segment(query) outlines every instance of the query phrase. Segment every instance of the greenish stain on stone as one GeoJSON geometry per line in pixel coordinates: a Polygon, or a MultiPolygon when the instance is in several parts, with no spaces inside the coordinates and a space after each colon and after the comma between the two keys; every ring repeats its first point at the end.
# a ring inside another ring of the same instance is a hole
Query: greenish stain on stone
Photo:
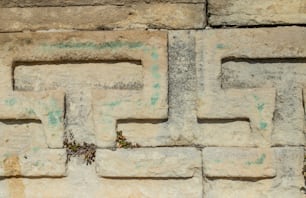
{"type": "Polygon", "coordinates": [[[151,66],[151,69],[152,75],[155,79],[159,79],[161,77],[159,73],[159,66],[155,64],[151,66]]]}
{"type": "Polygon", "coordinates": [[[13,106],[17,103],[17,99],[15,98],[10,98],[5,100],[5,104],[9,106],[13,106]]]}
{"type": "Polygon", "coordinates": [[[62,49],[92,49],[97,50],[112,49],[116,49],[126,47],[130,49],[135,49],[144,47],[144,44],[141,42],[130,42],[120,41],[116,40],[118,41],[113,41],[101,43],[85,42],[72,42],[70,41],[52,44],[43,44],[43,47],[50,47],[62,49]]]}
{"type": "Polygon", "coordinates": [[[263,164],[266,157],[266,154],[262,153],[264,154],[260,154],[262,155],[254,161],[249,161],[245,163],[248,165],[259,165],[263,164]]]}
{"type": "Polygon", "coordinates": [[[152,59],[154,60],[158,60],[159,56],[157,52],[153,51],[151,54],[152,59]]]}
{"type": "Polygon", "coordinates": [[[264,105],[264,103],[260,103],[256,105],[258,106],[257,107],[258,111],[262,112],[264,108],[265,103],[264,105]]]}
{"type": "Polygon", "coordinates": [[[253,95],[254,98],[257,102],[259,99],[259,97],[257,95],[253,95]]]}
{"type": "Polygon", "coordinates": [[[220,43],[216,45],[216,48],[220,49],[224,49],[225,48],[224,44],[220,43]]]}
{"type": "Polygon", "coordinates": [[[53,126],[57,126],[60,122],[61,124],[62,111],[58,110],[54,110],[56,111],[50,111],[48,114],[48,121],[49,125],[53,126]]]}
{"type": "Polygon", "coordinates": [[[266,128],[268,125],[266,122],[262,121],[260,123],[260,127],[259,125],[260,129],[266,129],[266,128]]]}
{"type": "Polygon", "coordinates": [[[40,162],[39,160],[33,163],[34,166],[39,166],[40,162]]]}
{"type": "Polygon", "coordinates": [[[36,115],[35,111],[32,109],[26,109],[27,114],[30,115],[36,115]]]}
{"type": "Polygon", "coordinates": [[[121,103],[121,101],[117,100],[119,101],[113,101],[109,103],[104,104],[108,106],[110,107],[113,108],[116,106],[120,105],[121,103]]]}
{"type": "Polygon", "coordinates": [[[213,161],[216,163],[221,163],[221,160],[217,159],[213,161]]]}
{"type": "Polygon", "coordinates": [[[48,123],[49,125],[54,127],[61,123],[62,123],[63,119],[62,121],[63,112],[59,107],[57,104],[57,101],[55,99],[51,98],[49,103],[50,103],[48,107],[47,106],[48,111],[48,115],[47,113],[48,119],[48,123]]]}
{"type": "Polygon", "coordinates": [[[41,149],[38,147],[33,147],[32,150],[33,152],[37,152],[41,149]]]}
{"type": "Polygon", "coordinates": [[[160,84],[159,83],[155,83],[153,86],[153,88],[158,89],[160,88],[160,84]]]}
{"type": "Polygon", "coordinates": [[[158,101],[159,99],[159,95],[160,94],[156,93],[152,95],[151,100],[151,105],[155,105],[158,101]]]}
{"type": "Polygon", "coordinates": [[[7,153],[3,154],[4,159],[5,158],[7,158],[11,155],[8,153],[7,153]]]}

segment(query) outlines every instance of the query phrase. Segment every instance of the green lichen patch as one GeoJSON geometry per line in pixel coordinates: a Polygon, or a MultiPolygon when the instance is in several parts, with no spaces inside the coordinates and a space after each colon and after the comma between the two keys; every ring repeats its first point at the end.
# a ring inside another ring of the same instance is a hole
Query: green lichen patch
{"type": "Polygon", "coordinates": [[[119,148],[136,148],[140,147],[140,145],[136,143],[132,143],[128,141],[127,141],[126,137],[123,136],[122,131],[117,131],[117,136],[116,141],[118,149],[119,148]]]}

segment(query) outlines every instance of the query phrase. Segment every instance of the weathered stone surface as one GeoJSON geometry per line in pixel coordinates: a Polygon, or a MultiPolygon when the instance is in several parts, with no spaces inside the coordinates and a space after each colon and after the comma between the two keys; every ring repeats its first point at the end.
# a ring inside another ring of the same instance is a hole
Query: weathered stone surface
{"type": "Polygon", "coordinates": [[[2,0],[0,3],[0,7],[31,7],[42,6],[40,7],[47,6],[84,6],[89,5],[93,6],[102,5],[121,5],[137,3],[161,3],[159,2],[167,3],[165,2],[174,3],[205,3],[205,0],[144,0],[146,1],[140,0],[85,0],[87,1],[81,0],[47,0],[49,1],[43,0],[17,0],[13,1],[9,0],[2,0]]]}
{"type": "MultiPolygon", "coordinates": [[[[98,146],[115,146],[116,132],[116,121],[122,119],[167,119],[167,34],[163,32],[123,31],[111,32],[57,33],[17,34],[13,36],[2,34],[0,38],[2,44],[1,48],[3,65],[0,69],[5,77],[1,81],[0,88],[10,93],[14,88],[16,92],[25,91],[32,93],[42,91],[56,90],[60,89],[66,92],[66,130],[72,132],[77,141],[96,142],[98,146]],[[12,68],[15,68],[13,73],[14,87],[12,84],[12,68]],[[13,48],[15,50],[7,50],[13,48]]],[[[25,103],[23,109],[19,106],[13,105],[19,112],[20,116],[13,114],[10,118],[37,118],[33,116],[24,114],[32,104],[26,103],[27,96],[19,100],[25,103]]],[[[63,111],[64,100],[63,95],[58,99],[63,111]]],[[[11,107],[3,104],[5,112],[13,111],[11,107]]],[[[63,125],[63,114],[61,110],[58,121],[63,125]]],[[[9,113],[4,113],[4,118],[9,118],[9,113]]],[[[62,132],[59,144],[62,146],[62,132]]],[[[43,124],[47,122],[42,120],[43,124]]]]}
{"type": "Polygon", "coordinates": [[[208,4],[209,24],[214,25],[240,25],[244,26],[249,25],[255,25],[266,24],[270,25],[277,24],[306,24],[306,0],[291,0],[293,1],[281,0],[277,1],[271,0],[260,0],[256,1],[250,0],[208,0],[208,4]]]}
{"type": "MultiPolygon", "coordinates": [[[[126,197],[139,198],[137,197],[156,198],[172,197],[183,198],[189,197],[196,198],[201,198],[203,189],[202,186],[202,179],[200,176],[189,179],[180,180],[174,179],[164,180],[132,179],[112,179],[86,180],[86,185],[83,180],[87,176],[85,174],[83,178],[77,177],[74,180],[66,178],[57,179],[59,178],[47,179],[48,178],[37,179],[12,178],[0,181],[0,196],[5,197],[27,197],[31,198],[50,197],[66,198],[73,197],[99,198],[104,197],[111,198],[126,197]]],[[[79,176],[84,174],[80,173],[79,176]]]]}
{"type": "Polygon", "coordinates": [[[288,148],[290,147],[278,148],[276,147],[270,150],[273,152],[272,160],[273,166],[276,170],[276,177],[269,179],[260,180],[255,182],[254,181],[240,180],[230,180],[222,179],[206,180],[203,187],[204,191],[204,197],[218,197],[241,198],[245,197],[258,198],[272,198],[276,197],[285,198],[292,197],[301,198],[305,197],[303,193],[300,189],[304,184],[303,177],[300,171],[302,169],[303,155],[303,148],[288,148]]]}
{"type": "MultiPolygon", "coordinates": [[[[195,51],[194,46],[195,44],[194,31],[170,31],[169,36],[169,118],[167,122],[159,123],[119,123],[118,128],[129,141],[136,143],[142,146],[184,145],[190,145],[195,144],[203,146],[244,146],[251,147],[266,144],[268,144],[267,140],[263,137],[261,133],[254,133],[250,126],[250,122],[246,119],[231,120],[221,119],[197,119],[196,112],[196,79],[193,77],[196,75],[195,58],[195,51]]],[[[268,93],[271,97],[266,100],[270,100],[270,108],[274,107],[273,101],[274,95],[268,93]]],[[[248,110],[250,106],[246,105],[245,109],[241,108],[236,110],[238,114],[248,110]]],[[[214,108],[208,108],[215,114],[214,108]]],[[[267,95],[266,92],[262,95],[267,95]]],[[[272,113],[268,115],[273,116],[272,113]]],[[[250,100],[256,100],[252,98],[250,100]]]]}
{"type": "Polygon", "coordinates": [[[202,162],[201,161],[201,152],[194,148],[150,148],[128,149],[120,149],[115,151],[107,150],[97,150],[97,175],[104,177],[148,177],[159,177],[172,178],[176,177],[178,178],[183,177],[181,178],[193,177],[193,175],[201,169],[202,162]]]}
{"type": "Polygon", "coordinates": [[[0,162],[0,176],[36,176],[34,177],[48,176],[57,177],[66,175],[66,153],[64,149],[59,149],[57,150],[34,148],[31,150],[26,150],[21,153],[15,154],[8,153],[5,149],[1,148],[0,153],[1,153],[0,162]]]}
{"type": "Polygon", "coordinates": [[[188,197],[201,198],[202,196],[202,181],[198,176],[193,178],[184,180],[170,180],[172,179],[166,180],[103,180],[102,184],[101,189],[96,196],[98,197],[102,194],[107,196],[105,197],[114,197],[112,198],[121,197],[141,197],[154,198],[173,197],[184,198],[188,197]]]}
{"type": "Polygon", "coordinates": [[[141,60],[143,73],[143,88],[140,90],[92,90],[92,102],[94,109],[94,124],[96,133],[97,145],[100,147],[107,147],[115,145],[116,133],[116,125],[122,121],[126,122],[158,120],[162,120],[167,119],[168,115],[167,94],[168,90],[167,73],[168,68],[167,59],[167,38],[165,33],[151,33],[151,35],[145,34],[142,38],[135,34],[130,40],[139,43],[136,47],[130,48],[132,49],[125,52],[126,48],[118,49],[117,53],[121,53],[130,59],[141,60]]]}
{"type": "Polygon", "coordinates": [[[200,120],[225,123],[229,121],[249,121],[253,133],[263,137],[260,141],[255,141],[262,146],[266,146],[270,144],[277,145],[304,145],[303,120],[302,89],[304,87],[303,74],[304,57],[306,57],[306,49],[300,40],[305,40],[306,28],[291,27],[293,28],[275,28],[227,30],[209,30],[197,34],[197,49],[198,103],[198,117],[200,120]],[[256,61],[251,67],[249,63],[256,61]],[[268,63],[271,67],[266,67],[268,63]]]}
{"type": "MultiPolygon", "coordinates": [[[[41,122],[42,126],[43,137],[37,137],[40,142],[36,141],[37,142],[33,144],[43,144],[50,148],[61,148],[63,143],[64,125],[64,96],[63,92],[59,91],[41,92],[34,93],[28,92],[5,92],[2,88],[3,93],[0,93],[0,110],[0,119],[12,124],[16,123],[15,128],[18,123],[30,123],[41,122]]],[[[2,124],[4,125],[0,125],[1,129],[0,136],[5,137],[9,144],[10,138],[17,137],[12,134],[8,134],[10,129],[9,125],[2,124]]],[[[7,82],[3,82],[2,86],[10,86],[11,81],[7,82]]],[[[20,142],[21,147],[25,146],[26,142],[20,142]]],[[[2,66],[0,69],[2,72],[5,66],[2,66]]],[[[20,137],[21,137],[26,134],[21,134],[20,137]]],[[[34,131],[31,135],[35,135],[34,131]]],[[[3,73],[5,76],[6,74],[4,71],[3,73]]],[[[14,145],[10,144],[9,147],[14,145]]],[[[6,146],[2,144],[1,146],[6,146]]]]}
{"type": "Polygon", "coordinates": [[[227,177],[232,177],[236,178],[245,177],[249,178],[252,177],[257,177],[262,178],[269,177],[273,177],[277,174],[273,167],[272,160],[272,155],[270,151],[265,149],[245,148],[225,148],[209,147],[203,149],[203,171],[205,176],[210,177],[218,177],[222,178],[227,177]]]}
{"type": "Polygon", "coordinates": [[[28,30],[70,29],[89,30],[121,28],[142,28],[140,29],[149,28],[180,29],[203,28],[205,23],[204,4],[134,4],[130,6],[110,6],[112,5],[101,6],[75,7],[77,6],[67,7],[53,7],[31,8],[0,8],[0,17],[2,21],[0,24],[0,32],[10,32],[28,30]]]}
{"type": "MultiPolygon", "coordinates": [[[[301,173],[301,171],[303,168],[304,155],[304,151],[303,147],[295,147],[291,148],[285,147],[276,147],[272,149],[274,153],[273,159],[274,167],[275,165],[277,171],[277,175],[275,183],[281,187],[281,188],[288,189],[292,188],[293,189],[297,190],[304,185],[303,176],[301,173]]],[[[274,189],[275,192],[278,189],[274,189]]]]}
{"type": "Polygon", "coordinates": [[[118,123],[118,130],[121,130],[126,138],[133,143],[137,143],[142,146],[158,146],[181,145],[190,145],[195,138],[193,133],[194,133],[197,127],[195,107],[196,105],[196,92],[195,88],[196,84],[196,79],[194,78],[196,69],[195,66],[195,51],[194,46],[195,44],[194,31],[170,31],[169,34],[169,110],[169,116],[168,120],[161,123],[118,123]]]}
{"type": "Polygon", "coordinates": [[[260,135],[252,132],[249,122],[245,121],[233,121],[235,122],[221,123],[198,123],[199,130],[195,137],[197,137],[193,142],[198,145],[209,146],[223,146],[221,147],[239,146],[254,147],[254,146],[262,144],[262,141],[265,141],[263,137],[260,135]]]}

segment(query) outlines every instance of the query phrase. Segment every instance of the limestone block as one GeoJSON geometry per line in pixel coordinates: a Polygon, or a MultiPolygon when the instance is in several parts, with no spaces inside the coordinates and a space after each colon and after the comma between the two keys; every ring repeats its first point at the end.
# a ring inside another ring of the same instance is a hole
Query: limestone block
{"type": "Polygon", "coordinates": [[[28,30],[40,30],[63,29],[94,30],[120,28],[122,29],[139,28],[143,29],[148,28],[181,29],[204,28],[205,20],[204,4],[189,4],[185,3],[181,4],[160,3],[154,4],[147,4],[141,3],[127,6],[116,6],[112,5],[98,6],[87,6],[81,7],[77,6],[63,7],[38,7],[28,8],[0,8],[0,17],[2,21],[0,25],[0,32],[10,32],[28,30]]]}
{"type": "Polygon", "coordinates": [[[272,0],[260,0],[256,1],[248,0],[209,0],[208,3],[209,23],[212,25],[238,25],[245,26],[249,25],[274,24],[305,24],[306,20],[306,0],[294,0],[290,1],[284,0],[280,0],[276,1],[272,0]]]}
{"type": "Polygon", "coordinates": [[[198,145],[211,146],[224,146],[222,147],[240,146],[253,147],[257,145],[261,145],[266,140],[261,135],[252,132],[250,124],[248,121],[237,121],[221,123],[206,123],[203,121],[205,123],[198,123],[199,130],[196,136],[197,137],[193,142],[198,145]]]}
{"type": "MultiPolygon", "coordinates": [[[[44,137],[40,141],[45,144],[50,148],[61,148],[63,143],[64,125],[64,93],[60,91],[51,91],[49,92],[7,92],[9,93],[3,92],[0,95],[0,119],[17,124],[27,122],[37,122],[42,124],[44,137]]],[[[1,125],[1,136],[3,135],[9,138],[10,134],[7,133],[7,130],[11,130],[5,125],[1,125]]]]}
{"type": "Polygon", "coordinates": [[[34,148],[31,150],[21,152],[17,154],[11,154],[6,152],[5,148],[1,148],[0,153],[1,153],[0,164],[0,176],[29,176],[33,177],[33,176],[37,177],[46,176],[58,177],[62,176],[62,177],[66,175],[66,151],[63,149],[46,149],[34,148]]]}
{"type": "MultiPolygon", "coordinates": [[[[48,6],[83,6],[90,5],[94,6],[99,5],[121,5],[137,3],[142,3],[145,1],[141,0],[85,0],[87,1],[79,0],[47,0],[49,1],[42,0],[36,1],[38,0],[22,0],[14,1],[6,0],[2,0],[0,3],[0,7],[34,7],[39,6],[43,7],[48,6]]],[[[145,3],[158,3],[162,2],[167,3],[165,2],[174,3],[205,3],[205,0],[146,0],[145,3]]]]}
{"type": "Polygon", "coordinates": [[[295,147],[296,148],[288,147],[276,147],[271,149],[272,154],[272,164],[276,171],[276,176],[272,178],[265,179],[259,180],[248,181],[248,179],[230,180],[224,178],[220,179],[206,180],[203,187],[204,191],[204,197],[217,197],[240,198],[246,197],[257,198],[272,198],[276,197],[285,198],[292,197],[301,198],[305,197],[303,192],[299,189],[304,186],[303,174],[302,176],[301,172],[303,164],[303,148],[295,147]]]}
{"type": "Polygon", "coordinates": [[[221,178],[230,177],[239,178],[245,177],[249,178],[253,177],[266,178],[274,177],[276,174],[272,161],[272,157],[273,153],[267,149],[245,148],[227,148],[209,147],[203,149],[203,171],[205,176],[210,177],[217,177],[221,178]]]}
{"type": "Polygon", "coordinates": [[[116,198],[117,197],[136,197],[157,198],[172,197],[183,198],[187,197],[202,198],[202,180],[198,177],[194,177],[190,179],[180,180],[175,180],[171,179],[167,180],[103,180],[103,182],[99,192],[96,196],[97,197],[102,194],[106,197],[116,198]]]}
{"type": "Polygon", "coordinates": [[[82,182],[82,178],[76,177],[74,181],[67,178],[45,178],[39,179],[17,178],[12,178],[0,181],[0,196],[5,197],[15,197],[36,198],[45,197],[50,198],[55,197],[62,198],[77,197],[96,198],[105,197],[109,198],[128,197],[135,197],[158,198],[171,197],[184,198],[188,197],[197,198],[201,198],[203,189],[202,184],[202,178],[200,176],[181,180],[176,179],[160,180],[136,179],[101,179],[93,181],[91,180],[84,184],[82,182]]]}
{"type": "Polygon", "coordinates": [[[135,60],[140,60],[142,64],[143,80],[143,89],[123,90],[100,90],[96,89],[92,90],[92,99],[94,122],[96,132],[97,144],[100,147],[107,147],[115,145],[117,123],[138,121],[140,122],[148,120],[163,120],[168,118],[168,103],[167,99],[168,87],[168,78],[167,73],[168,69],[167,56],[167,35],[164,33],[151,33],[151,35],[146,34],[142,37],[136,34],[129,38],[131,42],[137,42],[137,45],[126,52],[125,45],[117,51],[125,50],[121,52],[124,57],[135,60]]]}
{"type": "MultiPolygon", "coordinates": [[[[13,89],[17,93],[25,92],[30,95],[34,93],[38,95],[45,91],[51,92],[60,90],[65,92],[66,130],[72,132],[77,140],[96,143],[99,147],[115,145],[117,120],[150,119],[167,119],[167,95],[168,91],[167,68],[167,34],[163,32],[131,31],[105,32],[86,32],[46,33],[4,34],[0,35],[1,49],[0,58],[1,64],[0,71],[4,77],[1,81],[0,88],[4,92],[11,93],[13,89]]],[[[14,104],[17,112],[10,118],[18,118],[16,114],[23,114],[32,104],[26,103],[28,95],[21,100],[25,110],[14,104]]],[[[64,110],[64,97],[63,93],[58,98],[55,107],[64,110]]],[[[63,124],[63,112],[56,109],[59,117],[54,119],[55,115],[51,113],[51,121],[58,121],[63,124]]],[[[11,107],[2,106],[4,112],[12,111],[11,107]]],[[[26,119],[41,119],[38,117],[26,115],[26,119]]],[[[39,106],[42,102],[35,104],[41,109],[45,109],[39,106]]],[[[42,95],[46,101],[50,101],[46,96],[42,95]]],[[[59,145],[62,146],[62,133],[59,145]]],[[[45,127],[46,121],[42,119],[42,123],[45,127]]],[[[10,115],[5,113],[4,119],[10,115]]],[[[4,102],[9,99],[5,98],[4,102]]],[[[48,121],[48,117],[44,118],[48,121]]]]}
{"type": "Polygon", "coordinates": [[[197,33],[197,55],[198,103],[197,114],[200,121],[211,123],[225,124],[229,122],[241,121],[250,122],[252,132],[264,138],[257,139],[252,143],[259,146],[278,145],[304,145],[303,120],[304,120],[302,92],[305,82],[305,68],[306,47],[300,42],[305,39],[306,28],[291,27],[289,28],[274,28],[248,29],[209,30],[197,33]]]}
{"type": "Polygon", "coordinates": [[[116,151],[106,150],[97,150],[97,158],[96,162],[97,166],[97,175],[104,177],[131,177],[170,178],[181,178],[193,177],[194,174],[201,169],[201,152],[194,148],[141,148],[137,149],[117,149],[116,151]]]}

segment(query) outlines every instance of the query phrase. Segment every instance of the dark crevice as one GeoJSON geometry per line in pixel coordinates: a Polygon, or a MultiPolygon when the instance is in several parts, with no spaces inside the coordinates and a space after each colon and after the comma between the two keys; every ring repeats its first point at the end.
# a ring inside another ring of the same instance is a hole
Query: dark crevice
{"type": "Polygon", "coordinates": [[[263,64],[268,63],[306,63],[306,57],[289,57],[269,58],[251,58],[233,57],[225,57],[227,58],[223,58],[221,61],[222,64],[229,62],[245,62],[251,64],[255,64],[259,63],[263,64]]]}
{"type": "Polygon", "coordinates": [[[138,65],[142,65],[142,64],[141,60],[140,60],[120,59],[118,60],[62,60],[44,61],[15,61],[13,64],[14,67],[17,67],[21,65],[24,66],[28,66],[47,65],[54,65],[71,64],[83,64],[98,63],[111,64],[120,63],[124,62],[138,65]]]}
{"type": "Polygon", "coordinates": [[[249,118],[245,118],[241,117],[242,118],[231,118],[227,119],[211,118],[198,118],[197,121],[199,124],[223,124],[235,122],[239,121],[246,122],[250,122],[250,119],[249,118]]]}
{"type": "Polygon", "coordinates": [[[159,124],[164,123],[168,121],[168,119],[121,119],[117,120],[117,125],[119,124],[134,123],[145,124],[143,123],[155,124],[159,124]]]}
{"type": "Polygon", "coordinates": [[[15,125],[28,124],[33,123],[40,124],[42,123],[41,120],[35,119],[0,119],[0,123],[3,123],[7,125],[15,125]]]}
{"type": "Polygon", "coordinates": [[[108,176],[99,176],[106,179],[121,180],[185,180],[192,179],[192,176],[188,177],[124,177],[108,176]]]}
{"type": "Polygon", "coordinates": [[[67,177],[65,176],[46,176],[40,175],[42,176],[0,176],[0,182],[1,180],[12,179],[61,179],[67,177]]]}
{"type": "Polygon", "coordinates": [[[206,178],[213,181],[214,180],[224,180],[239,181],[253,182],[257,182],[261,180],[268,180],[273,178],[275,177],[221,177],[223,176],[219,177],[213,177],[207,176],[206,178]]]}
{"type": "Polygon", "coordinates": [[[281,27],[288,27],[295,26],[302,27],[306,27],[306,24],[274,24],[266,24],[250,25],[221,25],[216,25],[210,24],[208,23],[209,26],[213,28],[211,29],[238,29],[247,28],[251,29],[258,28],[263,28],[268,27],[266,28],[271,28],[276,27],[274,28],[281,27]]]}

